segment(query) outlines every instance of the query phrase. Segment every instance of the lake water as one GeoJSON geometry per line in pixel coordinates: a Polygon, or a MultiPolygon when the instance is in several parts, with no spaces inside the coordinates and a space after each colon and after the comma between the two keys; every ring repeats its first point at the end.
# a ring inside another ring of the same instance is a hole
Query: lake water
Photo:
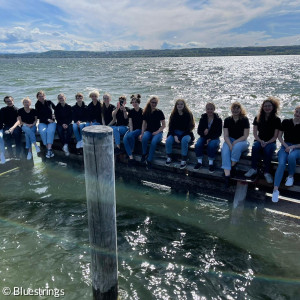
{"type": "MultiPolygon", "coordinates": [[[[197,193],[176,192],[168,187],[145,182],[128,184],[124,178],[116,178],[119,270],[119,286],[122,299],[300,299],[300,225],[298,221],[273,214],[263,209],[263,203],[247,202],[243,211],[238,213],[226,199],[197,193]]],[[[251,120],[256,113],[260,102],[268,95],[279,96],[282,104],[281,116],[291,116],[293,107],[300,102],[300,56],[271,56],[267,57],[103,59],[26,59],[0,60],[1,98],[8,94],[14,96],[17,106],[23,97],[28,96],[34,101],[37,90],[44,89],[48,99],[55,101],[57,94],[64,91],[69,102],[74,103],[75,92],[82,91],[88,101],[88,92],[96,88],[102,92],[111,92],[114,103],[120,94],[141,93],[144,104],[149,95],[156,94],[161,98],[160,106],[168,117],[174,99],[181,97],[187,100],[198,122],[206,101],[214,100],[222,117],[227,115],[230,102],[239,99],[246,107],[251,120]]],[[[84,177],[82,169],[71,167],[59,162],[44,163],[34,155],[34,166],[26,170],[16,170],[0,176],[0,246],[1,260],[0,269],[1,291],[4,287],[45,288],[64,289],[65,299],[91,299],[92,295],[90,272],[90,261],[84,177]]],[[[0,300],[5,298],[0,291],[0,300]]],[[[40,299],[55,299],[46,296],[40,299]]]]}

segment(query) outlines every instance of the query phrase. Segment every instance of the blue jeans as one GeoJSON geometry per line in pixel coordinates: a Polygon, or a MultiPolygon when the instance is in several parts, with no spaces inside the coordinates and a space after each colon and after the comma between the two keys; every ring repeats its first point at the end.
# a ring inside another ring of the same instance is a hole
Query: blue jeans
{"type": "MultiPolygon", "coordinates": [[[[181,146],[181,155],[183,156],[187,156],[189,143],[191,140],[191,136],[189,135],[182,136],[184,132],[180,130],[175,130],[175,134],[180,138],[182,137],[181,142],[180,140],[181,146]]],[[[175,140],[173,135],[169,135],[166,141],[166,151],[167,155],[173,154],[172,153],[172,149],[173,145],[175,142],[175,140]]]]}
{"type": "Polygon", "coordinates": [[[16,147],[16,156],[19,157],[21,153],[22,149],[21,142],[22,135],[22,131],[21,127],[17,126],[14,130],[12,134],[5,134],[5,131],[10,129],[10,127],[8,126],[4,126],[3,130],[4,134],[3,136],[7,149],[10,154],[12,153],[12,147],[13,139],[14,139],[16,147]]]}
{"type": "Polygon", "coordinates": [[[72,125],[70,124],[67,129],[64,129],[62,126],[62,125],[57,124],[57,132],[61,141],[63,145],[65,144],[69,144],[73,131],[72,125]]]}
{"type": "Polygon", "coordinates": [[[1,128],[0,133],[0,153],[4,153],[5,151],[5,149],[3,137],[3,131],[1,128]]]}
{"type": "Polygon", "coordinates": [[[102,125],[102,124],[96,121],[91,121],[93,122],[88,122],[87,121],[86,126],[98,125],[102,125]]]}
{"type": "Polygon", "coordinates": [[[31,128],[25,125],[23,125],[22,128],[22,130],[25,134],[26,145],[25,147],[26,149],[30,149],[32,145],[36,143],[36,131],[37,129],[35,125],[32,127],[31,128]]]}
{"type": "MultiPolygon", "coordinates": [[[[280,150],[278,152],[278,166],[275,175],[274,182],[274,186],[279,187],[285,170],[286,164],[287,161],[288,163],[288,175],[293,176],[295,172],[296,166],[296,160],[300,158],[300,149],[294,149],[290,154],[286,152],[285,151],[285,147],[281,146],[280,150]]],[[[289,143],[285,143],[289,146],[294,145],[290,143],[289,143]]]]}
{"type": "Polygon", "coordinates": [[[134,149],[136,137],[137,139],[140,134],[141,134],[141,129],[137,129],[133,131],[127,131],[127,132],[124,137],[123,140],[124,145],[127,155],[130,156],[132,155],[132,152],[134,149]]]}
{"type": "Polygon", "coordinates": [[[126,126],[110,126],[112,127],[114,136],[115,142],[116,145],[120,145],[121,141],[121,136],[122,136],[128,131],[128,127],[126,126]]]}
{"type": "Polygon", "coordinates": [[[53,142],[56,128],[56,123],[51,123],[47,124],[43,123],[39,123],[38,128],[39,133],[41,137],[42,141],[45,146],[47,146],[47,144],[51,144],[52,146],[53,142]]]}
{"type": "MultiPolygon", "coordinates": [[[[219,147],[220,141],[219,139],[213,139],[215,140],[211,140],[206,147],[207,147],[207,155],[209,160],[214,160],[219,147]]],[[[200,137],[197,141],[195,148],[196,157],[199,159],[203,157],[203,152],[207,139],[204,137],[200,137]]]]}
{"type": "MultiPolygon", "coordinates": [[[[236,143],[233,147],[231,152],[230,149],[226,142],[224,142],[222,148],[221,152],[222,160],[222,164],[221,168],[222,168],[226,170],[231,170],[231,161],[236,162],[238,162],[242,153],[243,152],[247,150],[249,146],[249,142],[247,141],[243,141],[236,143]]],[[[233,143],[235,139],[230,137],[231,144],[232,143],[233,143]]]]}
{"type": "Polygon", "coordinates": [[[82,139],[82,132],[83,128],[87,126],[86,123],[82,123],[78,126],[75,122],[73,125],[73,129],[74,135],[76,139],[77,142],[80,142],[82,139]]]}
{"type": "Polygon", "coordinates": [[[269,173],[270,171],[270,169],[272,157],[276,149],[276,143],[271,143],[265,146],[264,148],[262,147],[260,142],[256,141],[255,141],[252,147],[252,168],[256,170],[257,168],[258,161],[262,160],[261,159],[261,156],[263,156],[264,168],[264,173],[269,173]]]}
{"type": "Polygon", "coordinates": [[[162,141],[163,133],[161,132],[154,136],[153,136],[151,132],[147,131],[145,131],[143,135],[142,142],[142,151],[143,155],[146,155],[147,153],[148,141],[151,141],[148,158],[147,159],[150,163],[153,159],[157,144],[162,141]]]}

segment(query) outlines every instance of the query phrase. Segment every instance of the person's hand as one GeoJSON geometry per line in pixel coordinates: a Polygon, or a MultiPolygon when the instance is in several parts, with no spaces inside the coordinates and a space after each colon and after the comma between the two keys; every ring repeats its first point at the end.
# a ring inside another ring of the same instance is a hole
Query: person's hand
{"type": "Polygon", "coordinates": [[[139,138],[138,136],[139,141],[142,141],[143,135],[142,133],[140,136],[139,134],[139,138]]]}
{"type": "Polygon", "coordinates": [[[153,136],[157,135],[159,132],[160,131],[156,131],[152,133],[153,136]]]}
{"type": "Polygon", "coordinates": [[[67,130],[68,126],[67,124],[63,124],[62,126],[65,130],[66,128],[67,130]]]}
{"type": "Polygon", "coordinates": [[[289,146],[285,148],[285,152],[289,153],[294,150],[295,146],[294,145],[290,145],[292,146],[289,146]]]}
{"type": "Polygon", "coordinates": [[[174,139],[176,143],[180,143],[180,142],[177,136],[174,136],[174,139]]]}
{"type": "Polygon", "coordinates": [[[205,146],[207,146],[211,140],[212,139],[207,139],[206,142],[205,146]]]}
{"type": "Polygon", "coordinates": [[[206,129],[204,131],[204,135],[207,135],[209,131],[210,130],[206,129]]]}
{"type": "Polygon", "coordinates": [[[261,142],[261,146],[264,148],[267,144],[266,142],[262,140],[261,142]]]}

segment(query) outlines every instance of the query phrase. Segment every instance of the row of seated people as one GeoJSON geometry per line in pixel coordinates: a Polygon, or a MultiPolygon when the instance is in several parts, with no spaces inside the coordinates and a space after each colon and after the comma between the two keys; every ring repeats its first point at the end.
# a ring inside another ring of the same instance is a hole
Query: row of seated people
{"type": "MultiPolygon", "coordinates": [[[[20,146],[17,132],[24,131],[26,138],[27,158],[32,159],[32,144],[40,151],[35,138],[37,120],[39,120],[38,129],[43,143],[48,149],[46,154],[47,158],[53,157],[52,146],[56,128],[63,145],[64,153],[69,154],[68,145],[73,132],[77,142],[76,148],[82,147],[82,128],[91,125],[106,125],[112,127],[116,146],[115,154],[121,153],[120,145],[122,135],[125,149],[129,159],[129,167],[134,164],[133,150],[137,138],[142,144],[142,155],[141,162],[146,164],[147,168],[151,168],[157,144],[161,142],[166,125],[164,113],[157,108],[159,101],[158,97],[153,96],[148,100],[144,109],[140,108],[141,98],[139,94],[131,96],[132,109],[126,108],[126,96],[120,96],[116,106],[110,104],[111,98],[110,94],[103,94],[103,104],[99,100],[99,91],[93,91],[88,95],[92,100],[90,104],[86,106],[81,93],[75,94],[76,104],[72,107],[66,103],[66,97],[62,94],[58,95],[58,105],[47,99],[43,91],[38,91],[35,109],[30,108],[31,101],[28,97],[22,100],[24,108],[18,110],[14,105],[13,97],[8,96],[3,99],[7,106],[1,109],[0,118],[0,142],[1,162],[5,161],[4,153],[3,134],[7,144],[7,148],[11,150],[11,138],[15,136],[17,153],[20,146]]],[[[253,122],[253,134],[255,139],[252,149],[252,167],[244,176],[251,177],[257,174],[258,162],[263,158],[264,168],[264,177],[268,183],[274,183],[270,172],[271,160],[276,149],[276,139],[280,141],[281,147],[278,153],[278,167],[275,174],[273,195],[272,200],[277,203],[279,194],[278,188],[281,182],[288,161],[288,175],[285,186],[293,186],[296,162],[300,157],[300,106],[296,106],[293,118],[281,120],[278,116],[280,101],[274,97],[269,97],[262,102],[259,112],[253,122]]],[[[226,185],[229,185],[229,178],[235,175],[237,163],[240,159],[242,153],[248,149],[249,145],[248,139],[250,126],[244,107],[238,102],[234,102],[230,108],[232,115],[224,119],[224,124],[219,115],[215,112],[216,108],[213,103],[206,103],[206,112],[201,116],[197,131],[199,135],[195,148],[197,163],[194,167],[195,171],[203,166],[203,151],[206,147],[209,163],[209,171],[214,172],[214,162],[220,143],[220,137],[224,132],[224,141],[221,153],[226,185]]],[[[194,141],[193,129],[195,128],[195,121],[192,113],[183,99],[178,99],[173,107],[168,124],[168,132],[166,142],[166,165],[172,165],[172,149],[174,144],[181,145],[181,161],[180,168],[184,169],[187,165],[187,156],[190,143],[194,141]]]]}

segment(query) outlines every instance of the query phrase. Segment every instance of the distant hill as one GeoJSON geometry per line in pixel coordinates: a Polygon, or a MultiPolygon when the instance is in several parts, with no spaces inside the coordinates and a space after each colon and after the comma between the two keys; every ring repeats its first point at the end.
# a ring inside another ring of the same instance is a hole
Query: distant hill
{"type": "Polygon", "coordinates": [[[298,46],[281,46],[259,47],[237,47],[215,48],[202,48],[180,49],[154,50],[142,50],[120,51],[93,52],[91,51],[67,51],[55,50],[39,53],[9,54],[0,54],[0,58],[72,58],[119,58],[142,57],[197,57],[220,56],[243,56],[266,55],[300,55],[300,45],[298,46]]]}

